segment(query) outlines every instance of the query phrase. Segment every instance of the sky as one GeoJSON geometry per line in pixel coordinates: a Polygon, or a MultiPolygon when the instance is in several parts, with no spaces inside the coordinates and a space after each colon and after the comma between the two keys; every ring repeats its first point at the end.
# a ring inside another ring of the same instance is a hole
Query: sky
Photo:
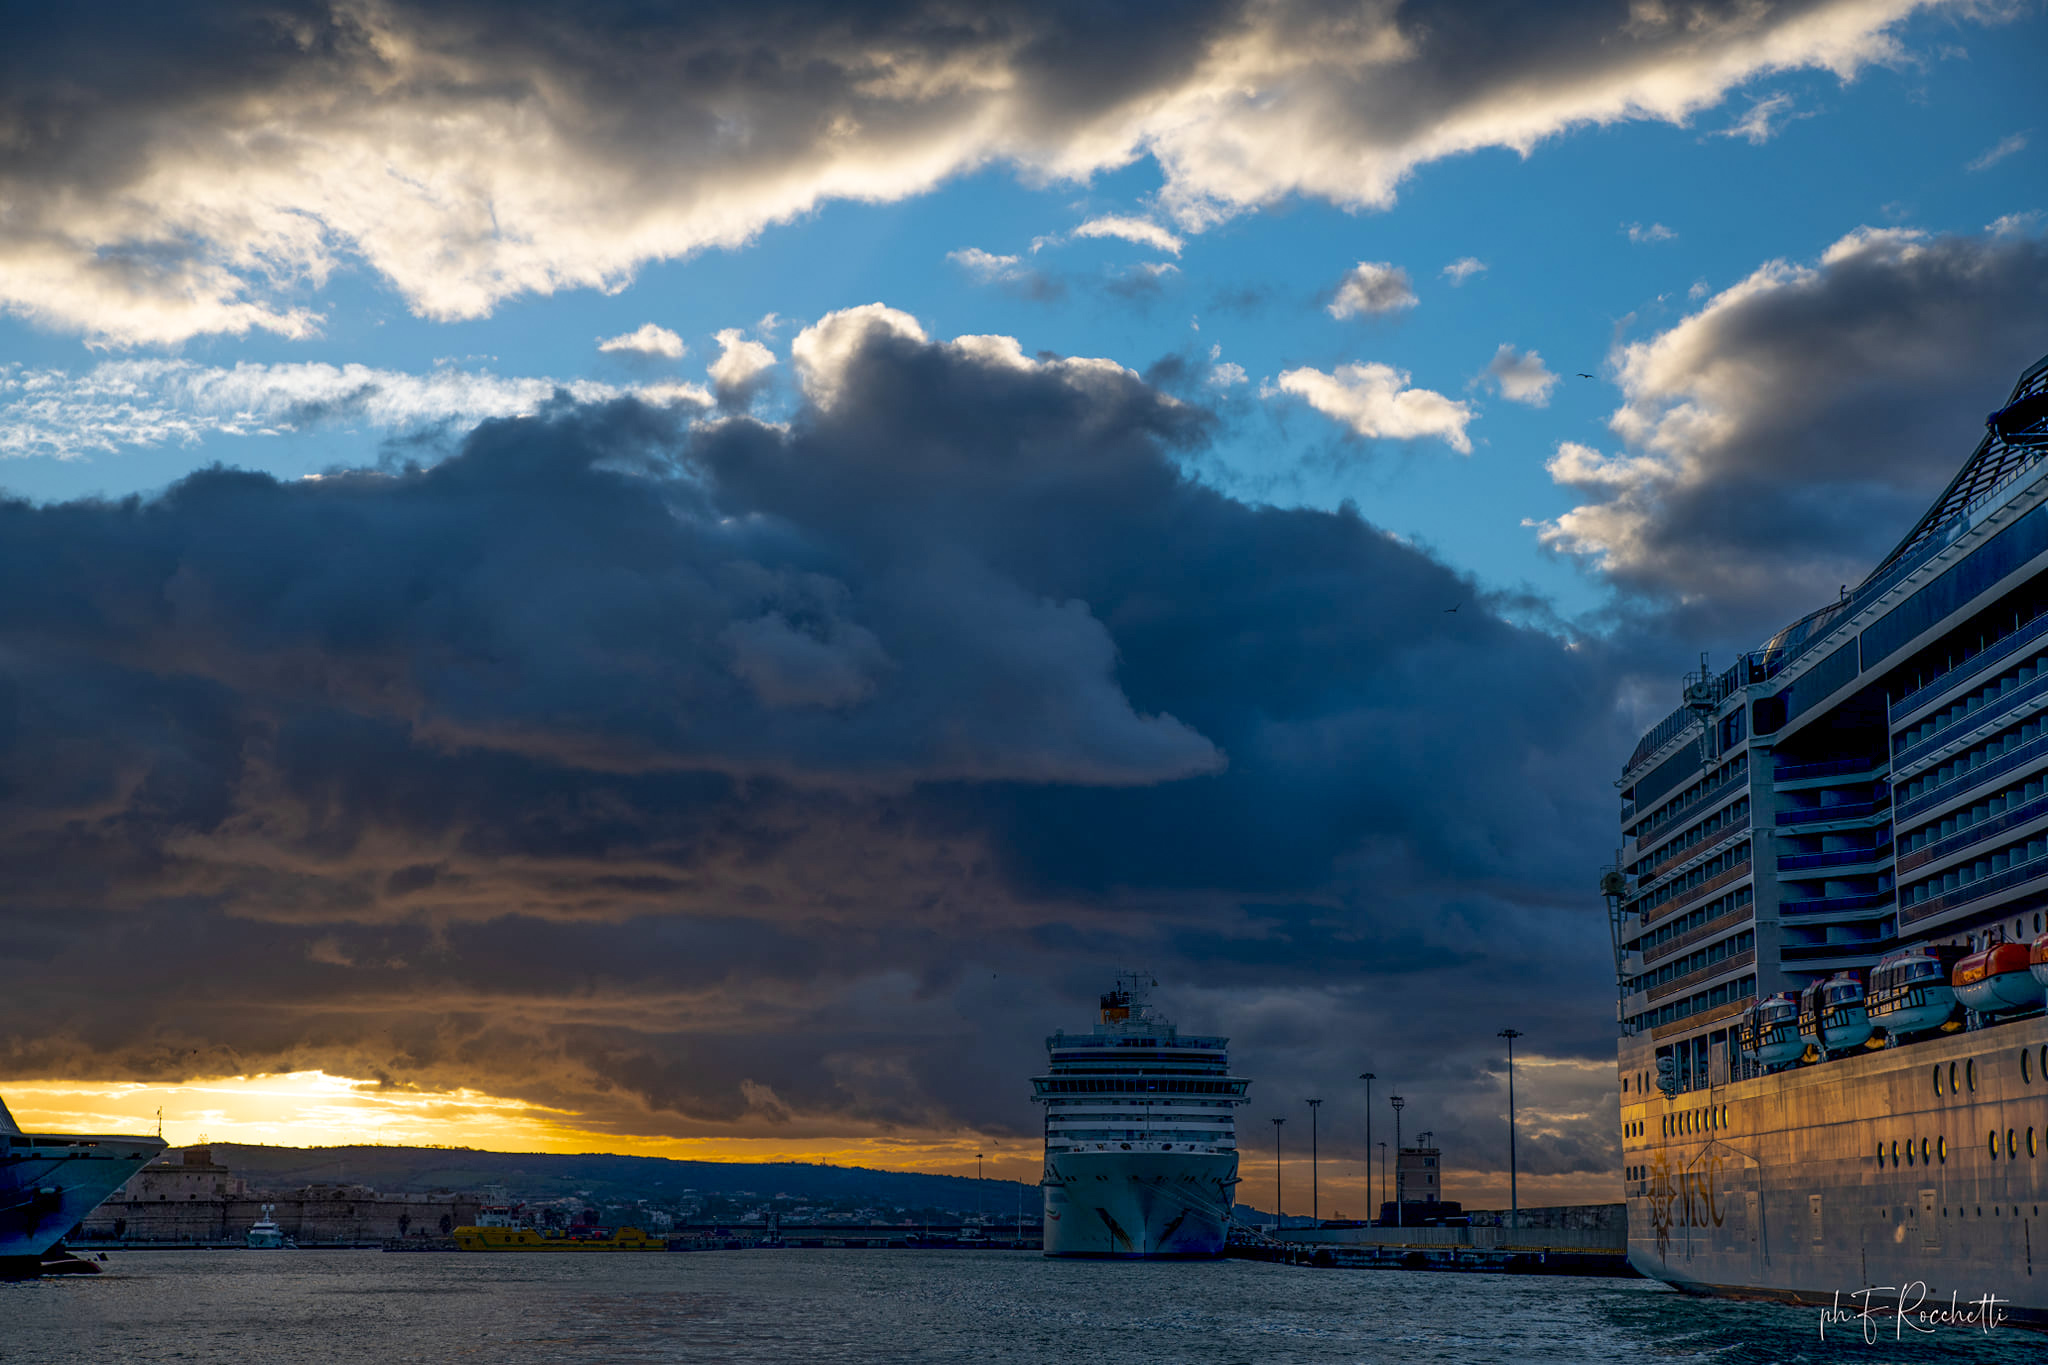
{"type": "Polygon", "coordinates": [[[36,16],[0,56],[0,918],[0,1090],[25,1120],[85,1131],[163,1120],[173,1140],[386,1141],[843,1161],[1031,1177],[1038,1129],[1025,1080],[1119,966],[1151,970],[1165,1014],[1233,1037],[1253,1181],[1268,1125],[1320,1096],[1325,1189],[1357,1198],[1368,1070],[1445,1149],[1451,1192],[1481,1206],[1505,1193],[1504,1027],[1517,1027],[1523,1201],[1616,1197],[1612,974],[1594,879],[1616,836],[1611,778],[1702,650],[1725,660],[1867,573],[1964,460],[2019,371],[2048,352],[2048,16],[2039,4],[1340,4],[1287,0],[1144,8],[757,2],[695,7],[234,3],[36,16]]]}

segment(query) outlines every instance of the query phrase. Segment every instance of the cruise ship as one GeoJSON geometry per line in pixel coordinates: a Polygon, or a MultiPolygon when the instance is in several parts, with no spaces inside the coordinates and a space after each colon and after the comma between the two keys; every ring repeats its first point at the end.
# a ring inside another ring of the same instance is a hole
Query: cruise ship
{"type": "Polygon", "coordinates": [[[1641,739],[1620,777],[1622,853],[1605,877],[1618,990],[1620,1118],[1633,1265],[1684,1290],[1834,1305],[1951,1308],[2016,1322],[2048,1322],[2048,932],[2048,358],[2027,369],[1943,494],[1865,580],[1725,667],[1688,676],[1679,708],[1641,739]]]}
{"type": "Polygon", "coordinates": [[[46,1254],[128,1179],[166,1149],[161,1137],[46,1135],[24,1133],[0,1101],[0,1278],[37,1273],[46,1254]]]}
{"type": "Polygon", "coordinates": [[[1182,1034],[1149,1005],[1150,976],[1126,971],[1100,999],[1099,1021],[1089,1034],[1056,1033],[1047,1039],[1049,1071],[1033,1079],[1035,1102],[1044,1104],[1044,1253],[1056,1257],[1191,1259],[1221,1256],[1238,1176],[1234,1110],[1246,1101],[1247,1080],[1229,1074],[1227,1038],[1182,1034]]]}

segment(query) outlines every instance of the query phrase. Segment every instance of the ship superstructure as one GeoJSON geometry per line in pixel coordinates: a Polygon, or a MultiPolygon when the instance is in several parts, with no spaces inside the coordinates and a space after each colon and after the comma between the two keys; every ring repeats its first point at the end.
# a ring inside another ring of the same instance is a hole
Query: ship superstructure
{"type": "Polygon", "coordinates": [[[160,1137],[96,1136],[24,1133],[0,1101],[0,1275],[34,1274],[45,1254],[126,1181],[165,1150],[166,1144],[160,1137]]]}
{"type": "Polygon", "coordinates": [[[2048,358],[2026,371],[1945,493],[1865,581],[1725,668],[1687,677],[1681,707],[1643,737],[1620,778],[1622,854],[1605,879],[1616,949],[1621,1119],[1632,1260],[1641,1271],[1686,1288],[1828,1301],[1864,1287],[1924,1283],[1940,1302],[1995,1294],[2012,1318],[2048,1316],[2048,1014],[2048,453],[2048,358]]]}
{"type": "Polygon", "coordinates": [[[1049,1071],[1033,1079],[1035,1101],[1045,1106],[1045,1255],[1136,1258],[1195,1258],[1221,1255],[1237,1180],[1236,1107],[1246,1102],[1247,1080],[1229,1073],[1227,1038],[1181,1033],[1149,1005],[1150,976],[1126,971],[1100,999],[1099,1021],[1089,1034],[1056,1033],[1047,1039],[1049,1071]]]}

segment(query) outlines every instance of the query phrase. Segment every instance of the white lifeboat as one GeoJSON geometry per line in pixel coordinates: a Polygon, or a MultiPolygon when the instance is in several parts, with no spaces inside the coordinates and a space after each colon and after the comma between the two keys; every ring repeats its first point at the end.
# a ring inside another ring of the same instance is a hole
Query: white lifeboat
{"type": "Polygon", "coordinates": [[[1941,1029],[1957,1022],[1957,996],[1950,979],[1950,964],[1920,944],[1885,955],[1874,967],[1866,1000],[1866,1011],[1872,1024],[1885,1030],[1889,1038],[1897,1038],[1941,1029]]]}
{"type": "Polygon", "coordinates": [[[1865,986],[1856,973],[1844,971],[1829,978],[1819,988],[1820,1044],[1824,1052],[1841,1051],[1863,1046],[1875,1031],[1867,1014],[1865,986]]]}
{"type": "Polygon", "coordinates": [[[1954,968],[1953,981],[1958,999],[1966,1007],[1984,1015],[2042,1008],[2044,999],[2042,984],[2035,979],[2030,966],[2028,948],[2015,941],[1997,944],[1961,959],[1954,968]]]}
{"type": "Polygon", "coordinates": [[[1763,998],[1746,1013],[1739,1031],[1739,1041],[1744,1053],[1759,1064],[1769,1067],[1780,1066],[1795,1060],[1804,1052],[1806,1044],[1798,1032],[1799,1001],[1796,996],[1788,992],[1780,992],[1763,998]]]}

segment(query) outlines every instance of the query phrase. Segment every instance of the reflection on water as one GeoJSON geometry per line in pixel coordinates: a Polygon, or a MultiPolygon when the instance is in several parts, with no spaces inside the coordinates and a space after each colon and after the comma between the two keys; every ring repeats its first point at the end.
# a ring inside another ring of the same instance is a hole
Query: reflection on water
{"type": "Polygon", "coordinates": [[[1293,1268],[1252,1263],[1138,1264],[1048,1261],[1034,1255],[990,1252],[796,1250],[602,1257],[391,1255],[373,1252],[115,1252],[106,1275],[0,1285],[0,1359],[12,1365],[86,1361],[320,1365],[326,1362],[796,1362],[1174,1362],[1385,1362],[1390,1365],[1484,1362],[1714,1362],[1719,1365],[1795,1362],[1952,1362],[1956,1365],[2032,1365],[2048,1356],[2048,1337],[2009,1329],[1866,1345],[1852,1328],[1833,1328],[1820,1340],[1818,1310],[1688,1299],[1646,1282],[1293,1268]]]}

